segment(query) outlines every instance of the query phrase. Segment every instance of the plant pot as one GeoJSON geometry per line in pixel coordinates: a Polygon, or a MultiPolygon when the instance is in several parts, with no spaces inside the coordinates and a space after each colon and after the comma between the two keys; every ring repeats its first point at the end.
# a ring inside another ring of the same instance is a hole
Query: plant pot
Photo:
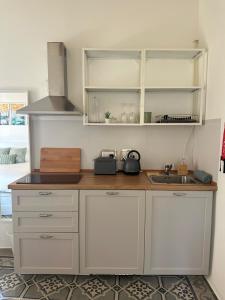
{"type": "Polygon", "coordinates": [[[105,117],[105,123],[109,124],[110,123],[110,119],[106,119],[105,117]]]}

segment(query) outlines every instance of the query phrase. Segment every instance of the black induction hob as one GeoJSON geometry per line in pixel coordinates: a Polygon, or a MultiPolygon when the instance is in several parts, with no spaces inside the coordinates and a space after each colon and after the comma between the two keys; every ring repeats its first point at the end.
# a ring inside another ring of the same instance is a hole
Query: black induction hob
{"type": "Polygon", "coordinates": [[[81,178],[81,175],[79,174],[45,174],[36,173],[32,174],[29,174],[23,177],[16,181],[17,184],[78,184],[81,178]]]}

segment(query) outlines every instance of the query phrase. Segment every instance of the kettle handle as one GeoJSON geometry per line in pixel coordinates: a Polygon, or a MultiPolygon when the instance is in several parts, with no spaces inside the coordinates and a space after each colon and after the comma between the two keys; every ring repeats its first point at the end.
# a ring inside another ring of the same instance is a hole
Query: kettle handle
{"type": "Polygon", "coordinates": [[[140,153],[139,152],[135,150],[132,150],[128,152],[127,157],[128,159],[130,155],[130,154],[135,153],[138,155],[138,159],[136,160],[140,161],[141,157],[140,153]]]}

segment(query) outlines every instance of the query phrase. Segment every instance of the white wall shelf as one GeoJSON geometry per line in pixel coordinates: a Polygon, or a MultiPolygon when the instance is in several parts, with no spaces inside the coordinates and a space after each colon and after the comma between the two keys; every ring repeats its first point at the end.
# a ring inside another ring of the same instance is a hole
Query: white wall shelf
{"type": "Polygon", "coordinates": [[[197,57],[197,56],[201,56],[205,49],[146,49],[146,58],[156,58],[163,59],[167,58],[174,59],[193,59],[197,57]]]}
{"type": "Polygon", "coordinates": [[[83,49],[83,96],[84,118],[84,125],[115,126],[140,126],[144,125],[153,126],[159,125],[160,126],[182,126],[186,125],[190,126],[201,125],[203,120],[206,84],[207,53],[205,49],[83,49]],[[196,116],[196,123],[158,123],[157,115],[185,115],[196,116]],[[104,122],[104,113],[108,111],[112,113],[113,120],[108,124],[104,122]],[[151,123],[144,123],[144,112],[151,112],[151,123]]]}
{"type": "Polygon", "coordinates": [[[135,92],[140,92],[141,88],[139,87],[100,87],[86,86],[85,89],[88,92],[130,92],[128,91],[135,92]]]}
{"type": "Polygon", "coordinates": [[[148,92],[177,92],[175,91],[179,92],[183,91],[184,92],[193,92],[199,90],[201,90],[202,87],[198,86],[177,87],[173,86],[174,87],[145,87],[145,91],[148,92]]]}

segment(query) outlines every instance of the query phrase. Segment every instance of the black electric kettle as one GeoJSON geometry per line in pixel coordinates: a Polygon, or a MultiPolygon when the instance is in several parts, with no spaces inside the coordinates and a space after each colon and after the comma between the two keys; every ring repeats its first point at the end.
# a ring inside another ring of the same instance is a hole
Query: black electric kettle
{"type": "Polygon", "coordinates": [[[141,157],[139,152],[135,150],[132,150],[128,152],[127,157],[124,162],[123,169],[123,170],[125,174],[134,175],[138,175],[141,169],[140,163],[140,159],[141,157]]]}

